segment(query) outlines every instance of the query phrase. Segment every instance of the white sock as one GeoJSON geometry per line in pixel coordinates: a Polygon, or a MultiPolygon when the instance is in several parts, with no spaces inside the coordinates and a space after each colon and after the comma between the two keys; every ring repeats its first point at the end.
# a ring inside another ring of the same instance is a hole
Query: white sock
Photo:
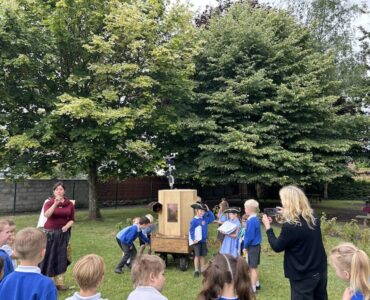
{"type": "Polygon", "coordinates": [[[256,287],[260,286],[260,284],[258,280],[257,279],[256,286],[256,287]]]}
{"type": "Polygon", "coordinates": [[[256,286],[254,284],[252,287],[254,294],[256,291],[256,286]]]}

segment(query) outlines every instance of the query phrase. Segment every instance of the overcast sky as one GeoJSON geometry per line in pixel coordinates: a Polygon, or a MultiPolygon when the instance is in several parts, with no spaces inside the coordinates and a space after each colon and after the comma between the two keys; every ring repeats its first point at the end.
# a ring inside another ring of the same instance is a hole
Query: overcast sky
{"type": "MultiPolygon", "coordinates": [[[[188,2],[192,4],[194,6],[194,10],[197,11],[197,10],[205,8],[206,5],[210,5],[212,6],[218,3],[217,2],[216,0],[181,0],[183,3],[188,2]]],[[[364,26],[369,29],[370,29],[370,14],[366,14],[368,15],[364,15],[355,22],[356,26],[358,24],[364,26]]],[[[361,3],[366,3],[368,7],[369,10],[370,8],[370,0],[346,0],[344,1],[349,1],[352,3],[360,4],[361,3]]],[[[279,2],[279,0],[260,0],[261,3],[268,3],[273,4],[279,2]]]]}

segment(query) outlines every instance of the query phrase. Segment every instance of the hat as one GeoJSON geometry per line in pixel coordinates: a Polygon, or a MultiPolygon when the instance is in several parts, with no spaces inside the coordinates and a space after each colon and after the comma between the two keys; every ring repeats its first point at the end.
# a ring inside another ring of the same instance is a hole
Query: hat
{"type": "Polygon", "coordinates": [[[236,207],[232,207],[230,208],[229,208],[223,211],[223,213],[231,213],[240,214],[241,210],[240,208],[236,207]]]}
{"type": "Polygon", "coordinates": [[[206,206],[203,204],[198,202],[193,204],[190,206],[194,209],[196,209],[207,210],[206,206]]]}
{"type": "Polygon", "coordinates": [[[148,205],[149,209],[150,209],[154,212],[158,212],[157,213],[161,211],[162,209],[162,204],[158,202],[154,201],[152,203],[151,201],[148,205]]]}
{"type": "Polygon", "coordinates": [[[145,217],[149,219],[150,223],[153,223],[154,221],[154,217],[150,214],[146,214],[145,217]]]}

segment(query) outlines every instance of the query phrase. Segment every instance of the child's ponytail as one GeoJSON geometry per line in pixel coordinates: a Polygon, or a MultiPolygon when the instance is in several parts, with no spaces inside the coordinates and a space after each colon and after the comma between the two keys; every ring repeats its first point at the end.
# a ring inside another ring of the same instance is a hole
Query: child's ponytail
{"type": "Polygon", "coordinates": [[[353,254],[351,262],[351,268],[350,275],[351,273],[350,281],[350,285],[353,290],[360,290],[363,295],[365,300],[370,300],[370,286],[369,281],[370,275],[369,258],[364,251],[360,250],[361,249],[356,249],[353,254]]]}
{"type": "Polygon", "coordinates": [[[251,280],[249,274],[249,267],[244,258],[242,257],[238,257],[237,259],[236,266],[234,282],[234,286],[239,300],[250,300],[255,299],[255,298],[252,292],[251,280]]]}

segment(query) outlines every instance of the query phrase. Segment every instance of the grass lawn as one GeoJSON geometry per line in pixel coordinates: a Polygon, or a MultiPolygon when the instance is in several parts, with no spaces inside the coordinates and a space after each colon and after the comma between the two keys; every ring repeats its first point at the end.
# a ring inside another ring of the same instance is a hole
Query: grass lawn
{"type": "MultiPolygon", "coordinates": [[[[73,227],[71,243],[74,263],[84,254],[95,253],[104,257],[106,265],[106,275],[100,290],[103,297],[111,300],[126,299],[132,288],[130,274],[126,268],[122,275],[117,275],[113,271],[121,256],[120,249],[116,243],[115,236],[119,228],[119,224],[125,225],[127,218],[143,215],[151,212],[145,207],[130,207],[132,208],[102,209],[103,221],[92,222],[87,220],[87,211],[79,210],[76,217],[77,221],[73,227]]],[[[256,298],[270,300],[289,299],[290,294],[288,281],[283,274],[283,254],[275,254],[268,245],[265,233],[263,239],[261,263],[260,268],[260,280],[262,288],[256,298]]],[[[169,299],[173,300],[177,299],[186,300],[195,299],[197,294],[201,287],[201,278],[193,278],[193,266],[183,273],[170,256],[168,266],[166,270],[166,284],[162,293],[169,299]]],[[[328,287],[329,299],[340,299],[346,284],[336,278],[332,269],[329,265],[328,272],[328,287]]],[[[38,214],[14,216],[17,226],[17,230],[29,226],[37,225],[38,214]]],[[[66,275],[66,283],[70,286],[70,290],[59,293],[59,299],[64,299],[74,293],[77,289],[71,274],[72,267],[70,266],[66,275]]],[[[210,228],[209,247],[209,258],[218,251],[219,247],[216,241],[216,224],[212,224],[210,228]]],[[[340,241],[334,238],[328,238],[326,247],[327,251],[340,241]]],[[[320,204],[314,205],[324,207],[333,206],[337,210],[339,206],[330,201],[325,201],[320,204]]],[[[279,229],[277,227],[274,232],[278,233],[279,229]]],[[[348,202],[344,208],[349,206],[348,202]]]]}

